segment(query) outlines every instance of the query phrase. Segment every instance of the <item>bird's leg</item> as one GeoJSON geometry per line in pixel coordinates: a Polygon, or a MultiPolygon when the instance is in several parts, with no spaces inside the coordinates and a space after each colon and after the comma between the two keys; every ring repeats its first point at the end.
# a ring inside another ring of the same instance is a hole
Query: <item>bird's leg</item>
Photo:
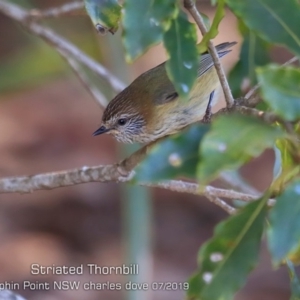
{"type": "Polygon", "coordinates": [[[215,91],[213,90],[210,95],[209,97],[209,101],[206,109],[205,114],[202,120],[202,122],[207,123],[209,123],[211,119],[212,112],[211,111],[212,106],[212,102],[214,95],[215,91]]]}

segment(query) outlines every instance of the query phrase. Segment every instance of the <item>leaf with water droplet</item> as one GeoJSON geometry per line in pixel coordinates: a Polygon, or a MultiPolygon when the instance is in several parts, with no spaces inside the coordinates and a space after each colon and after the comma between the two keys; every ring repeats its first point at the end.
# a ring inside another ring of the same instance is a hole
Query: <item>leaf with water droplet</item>
{"type": "Polygon", "coordinates": [[[87,12],[91,19],[94,25],[101,34],[103,34],[108,31],[112,33],[116,32],[118,28],[118,24],[121,17],[121,6],[117,0],[85,0],[85,5],[87,12]]]}
{"type": "Polygon", "coordinates": [[[165,33],[163,38],[165,46],[169,56],[166,66],[167,72],[170,79],[174,85],[177,92],[183,98],[187,98],[188,94],[192,88],[197,77],[197,71],[199,59],[199,54],[197,48],[197,37],[195,25],[189,22],[185,13],[181,11],[176,18],[172,20],[169,30],[165,33]]]}
{"type": "Polygon", "coordinates": [[[127,61],[131,62],[148,50],[153,45],[161,42],[162,38],[164,32],[169,29],[172,19],[175,18],[178,13],[178,8],[176,4],[173,0],[128,0],[124,2],[124,9],[123,28],[124,26],[123,41],[126,52],[126,57],[127,61]]]}
{"type": "Polygon", "coordinates": [[[237,214],[230,217],[226,220],[222,222],[215,228],[214,237],[204,244],[200,249],[198,258],[200,270],[190,279],[189,283],[188,299],[215,300],[231,300],[236,292],[245,282],[248,274],[258,262],[260,245],[264,224],[265,217],[267,213],[267,197],[249,204],[241,209],[237,214]],[[212,257],[217,258],[219,259],[212,259],[212,257]]]}
{"type": "Polygon", "coordinates": [[[197,172],[199,181],[203,184],[215,178],[221,171],[235,169],[241,166],[242,164],[259,155],[267,148],[273,147],[277,139],[286,137],[286,134],[278,128],[267,124],[253,117],[237,115],[231,115],[229,116],[220,116],[213,124],[210,131],[204,138],[200,147],[200,159],[197,172]]]}
{"type": "Polygon", "coordinates": [[[195,178],[198,158],[198,149],[202,139],[208,130],[209,126],[202,124],[201,125],[197,124],[192,126],[181,133],[170,137],[155,145],[150,151],[146,158],[136,169],[136,179],[140,182],[151,182],[174,178],[180,176],[185,176],[195,178]]]}

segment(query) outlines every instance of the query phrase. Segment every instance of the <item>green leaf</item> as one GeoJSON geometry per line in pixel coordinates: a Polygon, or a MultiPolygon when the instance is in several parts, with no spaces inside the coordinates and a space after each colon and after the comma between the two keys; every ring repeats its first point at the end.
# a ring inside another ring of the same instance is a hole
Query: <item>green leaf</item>
{"type": "Polygon", "coordinates": [[[176,5],[176,1],[172,0],[127,0],[124,4],[124,13],[123,24],[124,30],[123,37],[123,41],[126,51],[126,59],[131,62],[148,50],[149,47],[162,41],[163,32],[169,29],[171,23],[171,19],[175,18],[178,13],[178,8],[176,5]]]}
{"type": "Polygon", "coordinates": [[[261,93],[263,98],[268,104],[274,112],[283,118],[288,121],[294,121],[300,118],[300,69],[293,67],[289,66],[285,67],[272,64],[265,67],[258,68],[257,73],[259,80],[261,84],[261,93]]]}
{"type": "Polygon", "coordinates": [[[263,39],[271,43],[280,44],[285,46],[298,55],[300,55],[300,28],[299,24],[300,8],[299,1],[295,0],[284,1],[270,0],[245,0],[241,1],[233,0],[226,0],[227,4],[238,17],[243,20],[247,27],[256,32],[263,39]]]}
{"type": "Polygon", "coordinates": [[[253,157],[255,157],[262,153],[266,148],[273,147],[276,139],[284,136],[284,133],[279,129],[266,124],[256,118],[238,115],[231,115],[229,116],[221,116],[212,124],[212,128],[205,136],[200,146],[200,161],[198,167],[197,175],[200,182],[206,182],[216,177],[220,171],[231,169],[236,169],[253,157]]]}
{"type": "Polygon", "coordinates": [[[249,204],[243,208],[235,215],[222,222],[216,227],[214,235],[212,239],[202,246],[199,253],[199,260],[200,270],[191,279],[188,294],[189,299],[214,300],[226,300],[232,299],[234,294],[245,282],[248,274],[258,262],[260,243],[264,225],[264,221],[267,210],[266,205],[267,199],[262,199],[249,204]]]}
{"type": "Polygon", "coordinates": [[[197,76],[197,72],[199,57],[196,44],[197,40],[196,28],[194,24],[189,22],[185,13],[180,12],[176,18],[172,20],[170,28],[164,35],[164,45],[169,55],[169,59],[166,63],[166,69],[169,77],[180,96],[185,97],[187,96],[193,86],[197,76]]]}
{"type": "Polygon", "coordinates": [[[219,33],[218,28],[221,21],[225,15],[225,1],[223,0],[219,0],[215,15],[211,26],[208,29],[207,27],[208,31],[203,37],[203,38],[199,44],[198,47],[199,52],[201,53],[207,50],[207,48],[209,40],[215,38],[218,34],[219,33]]]}
{"type": "Polygon", "coordinates": [[[294,147],[291,141],[287,139],[276,140],[275,153],[275,158],[273,174],[272,190],[278,194],[284,187],[286,183],[299,174],[300,168],[299,163],[295,160],[294,156],[298,150],[294,148],[294,147]]]}
{"type": "Polygon", "coordinates": [[[300,282],[298,277],[295,271],[294,265],[293,265],[291,261],[287,260],[287,266],[289,270],[290,281],[291,291],[292,294],[290,300],[300,300],[300,282]]]}
{"type": "Polygon", "coordinates": [[[122,7],[118,2],[118,0],[85,0],[85,5],[87,12],[91,19],[95,27],[101,32],[101,30],[109,31],[114,34],[118,28],[118,23],[121,17],[121,11],[122,7]]]}
{"type": "Polygon", "coordinates": [[[296,179],[293,183],[290,184],[280,196],[276,198],[276,203],[270,213],[270,227],[268,231],[268,242],[273,262],[276,266],[285,258],[296,250],[300,242],[300,217],[299,219],[300,211],[300,179],[296,179]]]}
{"type": "Polygon", "coordinates": [[[171,137],[165,140],[153,147],[147,157],[136,169],[136,177],[138,181],[150,182],[177,177],[182,175],[194,178],[196,177],[196,169],[198,158],[198,153],[199,143],[208,130],[208,125],[194,125],[184,132],[180,134],[171,137]]]}
{"type": "Polygon", "coordinates": [[[247,28],[241,20],[239,20],[239,29],[243,37],[243,43],[241,49],[240,55],[240,59],[233,69],[231,71],[229,75],[229,83],[233,94],[235,98],[240,96],[244,94],[242,90],[242,84],[246,81],[244,80],[249,80],[249,86],[256,84],[257,81],[255,71],[256,66],[262,66],[270,62],[269,51],[269,45],[264,41],[247,28]]]}

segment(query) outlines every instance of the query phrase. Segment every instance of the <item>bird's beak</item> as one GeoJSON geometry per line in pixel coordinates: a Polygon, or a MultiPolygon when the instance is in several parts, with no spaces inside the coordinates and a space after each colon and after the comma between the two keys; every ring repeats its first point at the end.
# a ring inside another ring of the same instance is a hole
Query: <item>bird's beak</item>
{"type": "Polygon", "coordinates": [[[111,130],[109,128],[108,130],[105,126],[101,126],[100,128],[96,130],[93,134],[93,136],[96,136],[107,132],[111,130]]]}

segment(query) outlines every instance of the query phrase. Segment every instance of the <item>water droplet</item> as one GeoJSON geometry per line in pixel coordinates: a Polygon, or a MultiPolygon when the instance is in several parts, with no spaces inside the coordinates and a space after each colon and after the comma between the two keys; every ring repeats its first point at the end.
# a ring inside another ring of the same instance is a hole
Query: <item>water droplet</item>
{"type": "Polygon", "coordinates": [[[188,93],[189,89],[188,85],[182,83],[181,86],[181,88],[184,93],[188,93]]]}
{"type": "Polygon", "coordinates": [[[150,25],[153,26],[158,26],[161,24],[154,18],[150,18],[149,22],[150,20],[150,25]]]}
{"type": "Polygon", "coordinates": [[[296,194],[300,195],[300,185],[298,184],[297,184],[294,189],[294,190],[296,194]]]}
{"type": "Polygon", "coordinates": [[[213,276],[213,274],[209,272],[205,272],[202,277],[205,282],[205,283],[209,284],[212,280],[213,276]]]}
{"type": "Polygon", "coordinates": [[[192,62],[183,62],[183,64],[187,69],[191,69],[193,65],[192,62]]]}
{"type": "Polygon", "coordinates": [[[218,262],[222,260],[223,260],[223,254],[219,252],[215,252],[214,254],[213,252],[210,256],[210,260],[213,262],[218,262]]]}
{"type": "Polygon", "coordinates": [[[221,152],[225,152],[227,148],[227,145],[223,143],[219,143],[218,148],[219,151],[221,152]]]}
{"type": "Polygon", "coordinates": [[[182,164],[182,159],[178,153],[173,153],[169,156],[168,160],[171,166],[176,167],[180,167],[182,164]]]}

